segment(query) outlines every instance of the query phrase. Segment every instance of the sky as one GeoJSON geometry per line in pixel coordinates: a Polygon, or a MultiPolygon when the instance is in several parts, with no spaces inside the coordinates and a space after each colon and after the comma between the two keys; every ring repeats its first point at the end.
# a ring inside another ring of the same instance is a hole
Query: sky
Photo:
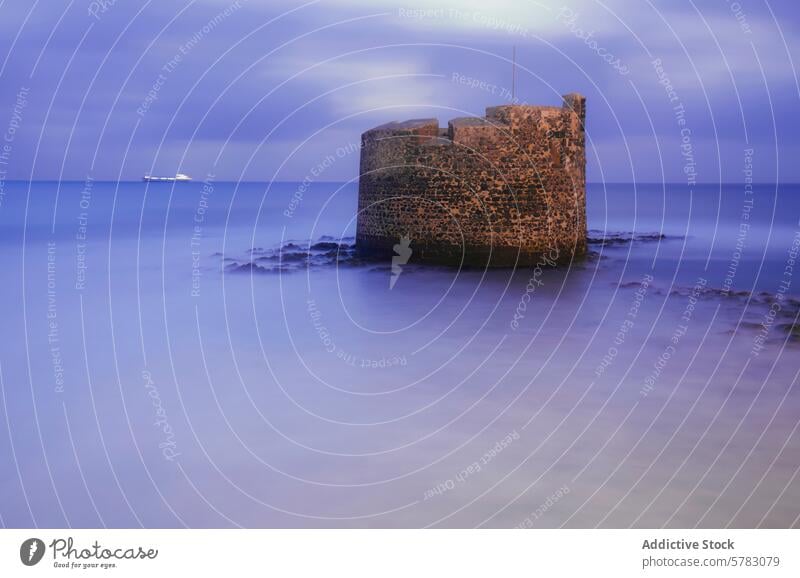
{"type": "Polygon", "coordinates": [[[142,175],[186,173],[197,179],[269,181],[346,181],[357,178],[360,135],[367,129],[396,119],[437,117],[443,127],[451,117],[482,115],[487,106],[509,103],[559,105],[563,94],[578,91],[587,97],[588,180],[596,182],[742,182],[747,175],[746,159],[752,159],[752,178],[757,182],[800,182],[799,86],[793,58],[799,58],[800,13],[792,1],[514,0],[454,1],[323,0],[307,2],[276,0],[113,1],[7,0],[0,7],[0,176],[7,179],[138,180],[142,175]],[[516,46],[516,95],[512,98],[512,52],[516,46]]]}

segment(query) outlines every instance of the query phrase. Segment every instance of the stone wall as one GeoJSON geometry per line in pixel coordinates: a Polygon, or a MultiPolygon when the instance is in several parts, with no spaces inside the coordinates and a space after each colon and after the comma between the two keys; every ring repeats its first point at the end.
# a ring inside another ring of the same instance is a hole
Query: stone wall
{"type": "Polygon", "coordinates": [[[484,118],[458,118],[450,121],[447,129],[439,129],[438,119],[420,119],[383,125],[362,134],[361,162],[356,243],[359,250],[370,254],[393,255],[393,247],[404,236],[411,238],[412,261],[475,266],[531,266],[544,257],[564,263],[586,251],[585,182],[585,97],[574,93],[563,96],[563,107],[510,105],[488,108],[484,118]]]}

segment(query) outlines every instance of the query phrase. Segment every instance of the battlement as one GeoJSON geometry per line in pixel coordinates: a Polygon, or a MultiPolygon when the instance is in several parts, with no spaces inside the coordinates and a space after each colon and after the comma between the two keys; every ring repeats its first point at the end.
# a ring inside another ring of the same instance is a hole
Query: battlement
{"type": "Polygon", "coordinates": [[[361,251],[391,254],[392,248],[403,235],[411,238],[412,260],[476,265],[505,266],[533,263],[546,254],[554,261],[566,261],[585,250],[585,98],[575,92],[564,96],[562,106],[503,105],[487,108],[485,117],[452,118],[445,129],[433,118],[391,122],[366,131],[362,136],[357,245],[361,251]]]}

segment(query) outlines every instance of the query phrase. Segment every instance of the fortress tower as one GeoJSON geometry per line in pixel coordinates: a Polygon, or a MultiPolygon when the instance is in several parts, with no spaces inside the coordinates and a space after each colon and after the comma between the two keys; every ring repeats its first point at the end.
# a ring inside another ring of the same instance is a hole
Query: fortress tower
{"type": "Polygon", "coordinates": [[[411,238],[412,261],[474,266],[531,266],[542,260],[564,263],[586,251],[585,180],[585,97],[574,93],[563,96],[563,107],[514,105],[489,107],[484,118],[459,118],[449,121],[447,129],[439,129],[438,119],[420,119],[385,124],[363,133],[362,140],[356,244],[363,253],[389,256],[402,237],[411,238]]]}

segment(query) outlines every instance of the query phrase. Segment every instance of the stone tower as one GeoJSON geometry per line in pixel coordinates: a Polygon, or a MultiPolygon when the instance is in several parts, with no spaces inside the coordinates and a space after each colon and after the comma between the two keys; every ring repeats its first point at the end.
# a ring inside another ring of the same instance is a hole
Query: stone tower
{"type": "Polygon", "coordinates": [[[508,105],[488,108],[484,118],[459,118],[449,121],[447,129],[439,129],[438,119],[420,119],[385,124],[363,133],[362,140],[356,244],[365,254],[392,255],[394,246],[403,237],[411,238],[412,261],[472,266],[531,266],[544,259],[564,263],[586,251],[585,178],[585,97],[574,93],[563,96],[563,107],[508,105]]]}

